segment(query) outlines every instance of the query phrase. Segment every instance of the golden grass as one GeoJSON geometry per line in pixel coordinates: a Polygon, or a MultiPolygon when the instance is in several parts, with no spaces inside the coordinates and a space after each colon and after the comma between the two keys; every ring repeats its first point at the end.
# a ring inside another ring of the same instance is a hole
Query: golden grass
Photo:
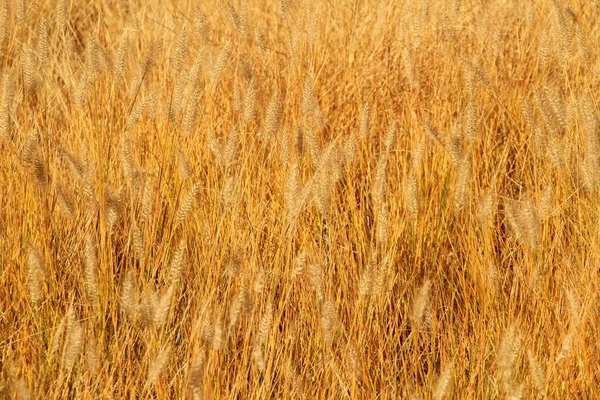
{"type": "Polygon", "coordinates": [[[598,3],[554,1],[398,1],[238,0],[201,3],[127,0],[90,2],[13,0],[0,6],[0,186],[0,398],[307,398],[599,398],[600,360],[598,190],[600,186],[598,3]]]}

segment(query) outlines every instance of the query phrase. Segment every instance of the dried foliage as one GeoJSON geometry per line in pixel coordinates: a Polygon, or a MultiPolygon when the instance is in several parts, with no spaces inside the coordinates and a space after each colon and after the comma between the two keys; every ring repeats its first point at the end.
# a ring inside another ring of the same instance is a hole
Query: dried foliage
{"type": "Polygon", "coordinates": [[[520,2],[443,0],[389,1],[240,0],[219,2],[11,0],[0,3],[0,185],[0,398],[288,399],[507,398],[596,398],[600,369],[599,312],[600,218],[597,205],[600,198],[600,15],[597,1],[525,0],[520,2]]]}

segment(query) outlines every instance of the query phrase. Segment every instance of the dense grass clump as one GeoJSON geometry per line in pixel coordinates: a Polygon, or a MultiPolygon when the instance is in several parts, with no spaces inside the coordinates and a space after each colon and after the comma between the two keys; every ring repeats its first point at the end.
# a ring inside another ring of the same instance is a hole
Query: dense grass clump
{"type": "Polygon", "coordinates": [[[318,0],[144,1],[5,0],[0,8],[0,398],[310,399],[596,398],[600,379],[600,276],[600,228],[599,5],[591,1],[525,0],[322,1],[318,0]]]}

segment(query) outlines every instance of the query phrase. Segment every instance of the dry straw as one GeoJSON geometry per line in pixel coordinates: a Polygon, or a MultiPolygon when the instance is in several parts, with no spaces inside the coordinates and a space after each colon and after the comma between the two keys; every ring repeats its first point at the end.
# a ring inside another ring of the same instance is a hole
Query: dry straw
{"type": "Polygon", "coordinates": [[[347,348],[347,355],[348,365],[352,373],[353,379],[360,380],[363,375],[363,368],[359,352],[355,344],[350,342],[347,348]]]}
{"type": "Polygon", "coordinates": [[[598,18],[593,3],[528,0],[518,8],[505,2],[469,9],[457,1],[356,2],[350,8],[327,2],[276,0],[261,7],[244,0],[160,7],[157,2],[120,1],[114,10],[105,2],[12,0],[0,3],[0,49],[3,59],[0,87],[0,150],[5,168],[0,170],[0,236],[1,292],[0,356],[7,366],[0,379],[0,397],[83,397],[216,398],[257,397],[280,398],[384,398],[563,397],[566,392],[594,398],[598,360],[594,342],[596,303],[582,295],[598,290],[594,267],[599,247],[597,201],[600,184],[600,151],[597,89],[600,67],[594,47],[598,18]],[[464,350],[481,349],[483,357],[470,357],[464,350]],[[497,340],[489,359],[490,338],[497,340]]]}

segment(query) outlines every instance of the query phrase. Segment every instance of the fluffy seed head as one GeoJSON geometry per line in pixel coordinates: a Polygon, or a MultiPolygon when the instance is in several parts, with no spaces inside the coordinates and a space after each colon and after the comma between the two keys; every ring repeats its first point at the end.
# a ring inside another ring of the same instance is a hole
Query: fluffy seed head
{"type": "Polygon", "coordinates": [[[530,375],[532,379],[534,385],[537,390],[541,391],[545,388],[546,384],[546,376],[545,372],[542,367],[539,363],[531,350],[528,350],[527,355],[529,367],[530,375]]]}
{"type": "Polygon", "coordinates": [[[200,185],[198,181],[187,194],[183,197],[181,201],[175,218],[178,223],[180,223],[184,221],[191,210],[193,206],[194,201],[199,193],[200,185]]]}
{"type": "Polygon", "coordinates": [[[181,277],[181,274],[184,267],[184,260],[186,245],[185,239],[181,239],[178,244],[174,253],[171,260],[169,277],[169,281],[171,285],[177,285],[181,277]]]}
{"type": "Polygon", "coordinates": [[[379,212],[377,223],[377,240],[379,244],[382,248],[386,247],[388,240],[388,218],[389,218],[387,205],[383,202],[380,207],[379,212]]]}
{"type": "Polygon", "coordinates": [[[123,80],[124,76],[125,68],[125,64],[127,49],[127,42],[128,38],[126,33],[124,33],[121,39],[114,59],[113,66],[113,73],[117,81],[123,80]]]}
{"type": "Polygon", "coordinates": [[[359,296],[365,296],[372,294],[373,280],[373,273],[374,273],[371,262],[364,270],[360,278],[359,285],[359,296]]]}
{"type": "Polygon", "coordinates": [[[163,295],[160,297],[154,306],[153,321],[156,327],[159,328],[163,326],[167,321],[171,307],[172,300],[174,293],[174,285],[170,285],[163,295]]]}
{"type": "Polygon", "coordinates": [[[37,84],[36,77],[36,68],[35,64],[33,51],[24,47],[22,51],[22,66],[24,85],[26,92],[30,95],[35,94],[37,84]]]}
{"type": "Polygon", "coordinates": [[[83,341],[84,330],[75,313],[74,309],[71,307],[67,315],[67,321],[68,327],[66,345],[63,361],[64,364],[67,369],[73,368],[79,357],[83,341]]]}
{"type": "Polygon", "coordinates": [[[38,304],[42,297],[42,279],[44,272],[44,262],[41,255],[37,249],[31,245],[29,245],[27,250],[28,258],[28,288],[31,299],[34,304],[38,304]]]}
{"type": "Polygon", "coordinates": [[[388,128],[385,136],[383,142],[384,148],[387,154],[388,153],[393,149],[397,139],[397,121],[393,121],[388,128]]]}
{"type": "Polygon", "coordinates": [[[207,138],[209,146],[211,151],[215,157],[218,163],[222,165],[224,163],[223,158],[222,150],[222,146],[214,135],[211,129],[207,129],[207,138]]]}
{"type": "Polygon", "coordinates": [[[185,155],[181,149],[178,152],[178,167],[180,175],[182,179],[182,180],[186,180],[190,178],[192,174],[192,170],[190,165],[185,156],[185,155]]]}
{"type": "Polygon", "coordinates": [[[543,191],[541,196],[539,208],[539,217],[542,222],[548,219],[552,215],[553,211],[553,190],[551,186],[547,186],[543,191]]]}
{"type": "Polygon", "coordinates": [[[233,300],[229,312],[229,324],[228,328],[230,331],[234,329],[238,322],[241,316],[245,313],[249,306],[249,300],[248,296],[247,289],[243,283],[233,300]]]}
{"type": "Polygon", "coordinates": [[[206,17],[200,9],[201,8],[197,8],[195,14],[194,23],[194,27],[196,35],[198,36],[200,40],[202,45],[206,44],[207,40],[208,30],[208,23],[206,17]]]}
{"type": "Polygon", "coordinates": [[[185,55],[186,53],[188,40],[185,25],[181,30],[179,34],[176,42],[175,49],[173,57],[173,63],[175,71],[180,71],[183,67],[185,59],[185,55]]]}
{"type": "Polygon", "coordinates": [[[272,96],[269,102],[266,113],[265,118],[265,122],[263,142],[267,143],[272,135],[274,135],[278,130],[281,119],[281,107],[277,91],[275,91],[272,96]]]}
{"type": "Polygon", "coordinates": [[[452,369],[453,371],[452,364],[444,368],[437,380],[435,384],[433,392],[433,396],[432,396],[434,400],[442,400],[446,395],[451,385],[452,373],[452,369]]]}
{"type": "Polygon", "coordinates": [[[335,304],[330,300],[328,300],[323,303],[321,313],[321,327],[324,340],[326,344],[330,345],[334,342],[335,328],[336,319],[335,304]]]}
{"type": "Polygon", "coordinates": [[[14,84],[9,74],[5,73],[2,79],[2,97],[0,100],[0,140],[9,138],[11,134],[11,109],[13,101],[14,95],[14,84]]]}
{"type": "Polygon", "coordinates": [[[170,357],[172,349],[171,345],[167,345],[160,350],[160,351],[151,362],[148,369],[147,378],[147,384],[151,385],[155,383],[162,373],[170,357]]]}
{"type": "Polygon", "coordinates": [[[238,152],[239,140],[239,133],[237,129],[233,127],[227,139],[227,141],[223,150],[223,162],[225,166],[231,165],[235,158],[238,152]]]}
{"type": "Polygon", "coordinates": [[[458,166],[458,171],[456,181],[454,197],[454,205],[457,210],[461,210],[468,198],[469,183],[471,178],[471,160],[470,156],[465,156],[460,162],[458,166]]]}
{"type": "Polygon", "coordinates": [[[221,350],[223,346],[224,336],[223,317],[216,315],[214,323],[214,333],[212,341],[212,348],[215,350],[221,350]]]}
{"type": "Polygon", "coordinates": [[[473,144],[477,138],[477,112],[474,100],[470,99],[468,102],[464,112],[464,124],[463,122],[464,137],[467,144],[473,144]]]}
{"type": "Polygon", "coordinates": [[[97,279],[98,261],[95,242],[91,235],[87,235],[84,252],[84,277],[86,289],[88,295],[93,304],[97,303],[98,295],[98,284],[97,279]]]}
{"type": "Polygon", "coordinates": [[[133,247],[135,254],[136,258],[142,267],[145,265],[145,244],[144,235],[139,226],[137,222],[133,219],[132,226],[132,235],[133,247]]]}
{"type": "Polygon", "coordinates": [[[86,337],[85,350],[85,360],[86,366],[88,370],[91,374],[95,374],[98,370],[99,364],[98,349],[96,340],[93,335],[90,334],[89,337],[86,337]]]}
{"type": "Polygon", "coordinates": [[[230,47],[229,43],[223,47],[218,55],[211,60],[210,67],[210,74],[213,88],[216,87],[220,80],[230,54],[230,47]]]}
{"type": "Polygon", "coordinates": [[[48,65],[49,61],[50,54],[48,32],[48,26],[46,20],[42,19],[39,26],[38,39],[38,56],[41,66],[44,67],[48,65]]]}
{"type": "Polygon", "coordinates": [[[53,336],[49,347],[49,351],[51,355],[57,353],[62,343],[63,337],[67,327],[67,314],[61,320],[53,336]]]}
{"type": "Polygon", "coordinates": [[[142,220],[147,222],[150,218],[152,214],[153,186],[153,182],[151,177],[147,176],[144,183],[144,189],[142,194],[141,205],[141,216],[142,220]]]}
{"type": "Polygon", "coordinates": [[[132,130],[136,126],[146,107],[147,103],[147,99],[145,98],[136,102],[128,118],[127,123],[127,129],[132,130]]]}
{"type": "Polygon", "coordinates": [[[246,90],[246,94],[244,99],[243,110],[243,119],[245,123],[250,123],[254,117],[255,113],[255,108],[257,92],[256,83],[254,80],[251,80],[249,85],[246,90]]]}
{"type": "Polygon", "coordinates": [[[504,199],[504,212],[508,222],[515,234],[518,240],[522,241],[525,245],[535,249],[539,247],[541,242],[539,220],[538,214],[535,206],[531,198],[526,194],[521,200],[517,201],[509,199],[504,199]]]}
{"type": "Polygon", "coordinates": [[[411,317],[412,322],[417,325],[421,324],[425,316],[428,311],[430,303],[430,299],[431,283],[430,279],[426,279],[416,292],[414,296],[412,304],[411,317]]]}
{"type": "Polygon", "coordinates": [[[263,345],[266,343],[269,334],[273,323],[274,312],[272,303],[268,303],[262,317],[259,325],[257,338],[257,342],[263,345]]]}
{"type": "Polygon", "coordinates": [[[257,343],[255,343],[252,349],[252,357],[254,361],[259,369],[259,370],[264,371],[266,365],[264,355],[264,351],[262,347],[257,343]]]}
{"type": "Polygon", "coordinates": [[[9,14],[10,10],[9,7],[9,3],[4,2],[0,10],[0,47],[4,47],[8,38],[10,27],[9,14]]]}
{"type": "Polygon", "coordinates": [[[510,393],[515,385],[514,379],[515,370],[514,366],[520,350],[521,340],[517,324],[513,323],[505,333],[500,345],[498,352],[498,357],[497,361],[501,376],[501,382],[505,391],[510,393]]]}
{"type": "Polygon", "coordinates": [[[370,126],[370,108],[368,103],[364,103],[361,110],[360,119],[360,136],[362,140],[364,140],[369,136],[370,126]]]}
{"type": "Polygon", "coordinates": [[[488,226],[490,221],[493,216],[495,205],[495,193],[492,187],[488,187],[484,192],[481,198],[477,207],[477,216],[478,222],[482,231],[485,231],[488,226]]]}
{"type": "Polygon", "coordinates": [[[411,169],[408,174],[406,184],[406,208],[409,215],[411,219],[415,220],[418,214],[419,210],[419,198],[418,185],[417,178],[415,172],[411,169]]]}
{"type": "Polygon", "coordinates": [[[120,298],[120,304],[122,309],[130,319],[135,319],[137,311],[137,298],[135,282],[134,276],[132,270],[126,272],[125,276],[121,285],[120,298]]]}

